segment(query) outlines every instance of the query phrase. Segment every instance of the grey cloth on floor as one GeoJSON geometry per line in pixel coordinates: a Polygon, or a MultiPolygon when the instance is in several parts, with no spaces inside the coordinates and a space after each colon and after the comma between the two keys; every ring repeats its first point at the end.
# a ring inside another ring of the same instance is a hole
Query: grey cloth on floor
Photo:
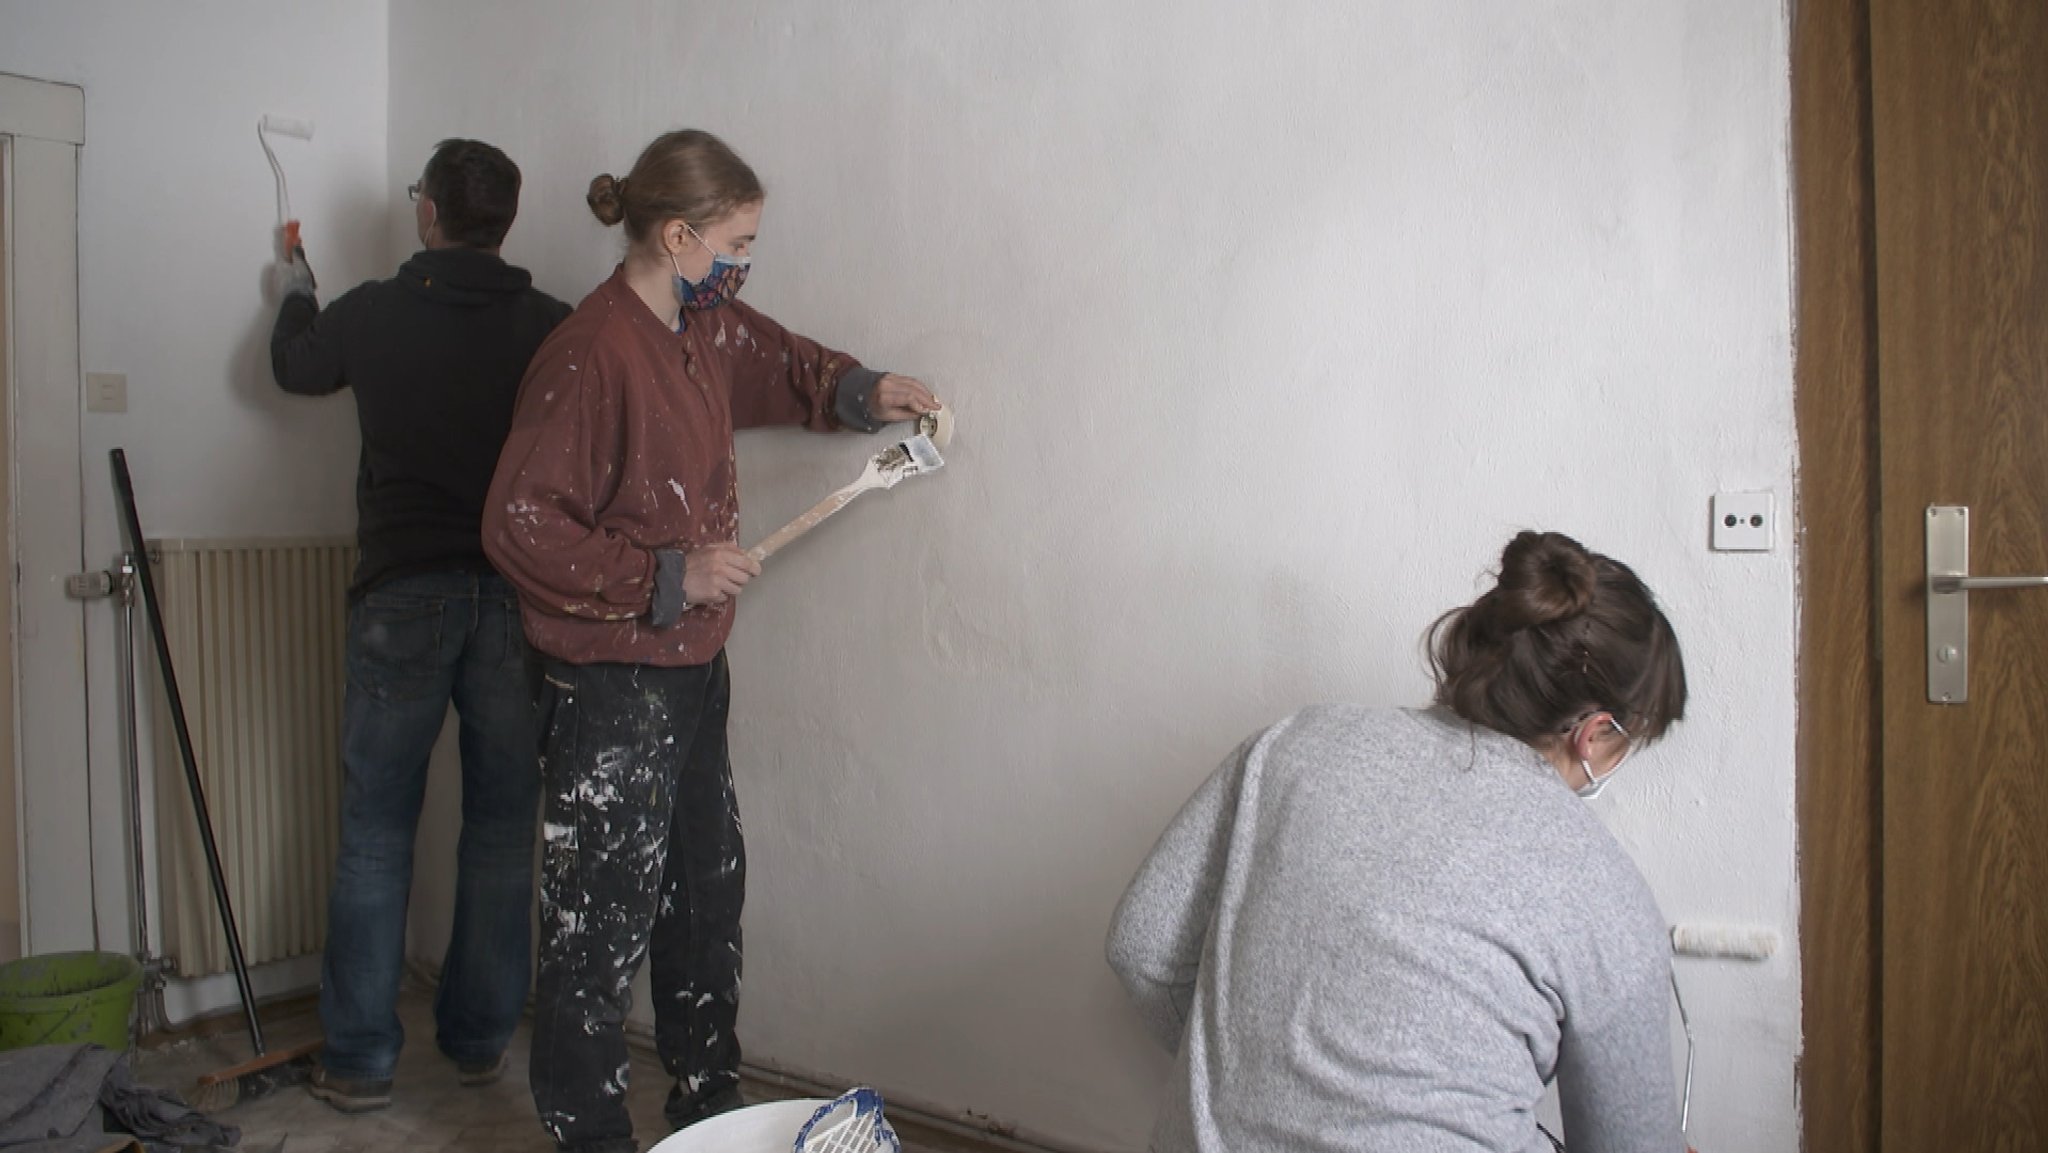
{"type": "Polygon", "coordinates": [[[237,1127],[210,1120],[175,1095],[137,1083],[127,1062],[117,1062],[108,1073],[99,1098],[111,1129],[141,1137],[150,1153],[164,1153],[171,1150],[208,1150],[236,1146],[240,1136],[237,1127]]]}
{"type": "Polygon", "coordinates": [[[0,1148],[12,1153],[86,1153],[129,1147],[133,1142],[106,1133],[100,1123],[99,1096],[109,1070],[121,1059],[119,1054],[95,1045],[38,1046],[0,1052],[0,1148]]]}
{"type": "Polygon", "coordinates": [[[1681,1139],[1669,1027],[1670,945],[1654,898],[1622,847],[1531,747],[1443,712],[1332,707],[1305,710],[1244,744],[1189,800],[1137,873],[1115,916],[1108,956],[1150,1026],[1178,1058],[1151,1145],[1159,1153],[1326,1153],[1372,1150],[1550,1153],[1535,1116],[1547,1082],[1557,1079],[1571,1153],[1679,1153],[1681,1139]]]}
{"type": "Polygon", "coordinates": [[[151,1153],[183,1153],[232,1147],[240,1140],[237,1128],[209,1121],[173,1095],[136,1083],[122,1053],[89,1045],[37,1046],[0,1053],[0,1149],[8,1153],[94,1153],[141,1148],[151,1153]]]}

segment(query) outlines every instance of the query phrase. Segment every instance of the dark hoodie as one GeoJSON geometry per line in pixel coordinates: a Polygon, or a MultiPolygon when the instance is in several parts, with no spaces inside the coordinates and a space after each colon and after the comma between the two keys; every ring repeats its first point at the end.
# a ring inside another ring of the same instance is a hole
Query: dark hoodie
{"type": "Polygon", "coordinates": [[[325,395],[346,387],[355,390],[362,442],[357,490],[360,558],[351,594],[358,595],[384,580],[431,571],[491,571],[481,543],[481,510],[510,426],[519,384],[535,349],[570,312],[569,306],[531,287],[531,274],[478,249],[448,248],[417,252],[391,280],[367,282],[320,309],[312,296],[298,293],[285,299],[273,330],[271,352],[274,377],[283,389],[301,395],[325,395]]]}

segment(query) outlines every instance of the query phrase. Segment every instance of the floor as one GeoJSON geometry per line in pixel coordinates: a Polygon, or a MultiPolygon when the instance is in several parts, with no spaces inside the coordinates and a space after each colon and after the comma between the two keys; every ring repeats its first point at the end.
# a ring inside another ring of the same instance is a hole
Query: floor
{"type": "MultiPolygon", "coordinates": [[[[340,1114],[295,1086],[236,1106],[217,1116],[242,1128],[242,1148],[253,1153],[365,1153],[395,1150],[426,1151],[489,1150],[498,1153],[551,1153],[553,1146],[539,1124],[527,1086],[528,1026],[523,1024],[511,1047],[506,1075],[495,1085],[475,1089],[458,1085],[455,1067],[434,1049],[430,994],[411,987],[401,999],[400,1013],[408,1039],[394,1082],[394,1104],[386,1110],[353,1116],[340,1114]]],[[[246,1039],[238,1029],[212,1038],[187,1038],[144,1050],[137,1069],[143,1083],[184,1092],[200,1074],[248,1059],[246,1039]]],[[[632,1055],[631,1109],[642,1148],[649,1148],[669,1132],[661,1114],[668,1081],[654,1056],[636,1046],[632,1055]]],[[[317,1017],[304,1005],[265,1024],[267,1046],[275,1052],[317,1035],[317,1017]]],[[[973,1143],[956,1143],[939,1134],[920,1134],[906,1124],[897,1126],[906,1140],[906,1153],[946,1153],[977,1148],[973,1143]]],[[[750,1081],[742,1087],[750,1103],[791,1095],[750,1081]]]]}

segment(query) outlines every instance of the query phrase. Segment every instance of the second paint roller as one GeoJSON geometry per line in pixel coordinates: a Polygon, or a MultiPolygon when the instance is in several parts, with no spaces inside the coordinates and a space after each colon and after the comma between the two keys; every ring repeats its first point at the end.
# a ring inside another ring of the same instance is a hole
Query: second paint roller
{"type": "Polygon", "coordinates": [[[270,143],[272,134],[310,142],[313,136],[313,121],[264,113],[258,121],[259,142],[272,169],[275,180],[279,228],[284,258],[306,263],[307,273],[311,276],[310,264],[306,262],[300,235],[300,223],[291,210],[287,180],[283,167],[270,143]]]}

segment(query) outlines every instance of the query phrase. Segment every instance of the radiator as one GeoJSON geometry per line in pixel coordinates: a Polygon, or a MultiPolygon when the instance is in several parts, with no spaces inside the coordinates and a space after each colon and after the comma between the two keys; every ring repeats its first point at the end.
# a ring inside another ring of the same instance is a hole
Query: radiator
{"type": "MultiPolygon", "coordinates": [[[[265,540],[164,540],[151,545],[151,556],[174,666],[244,948],[251,965],[319,952],[325,943],[327,894],[336,858],[342,774],[340,754],[347,596],[356,550],[349,539],[273,539],[265,540]]],[[[164,952],[186,978],[229,971],[230,964],[188,795],[165,692],[157,679],[152,721],[164,952]]]]}

